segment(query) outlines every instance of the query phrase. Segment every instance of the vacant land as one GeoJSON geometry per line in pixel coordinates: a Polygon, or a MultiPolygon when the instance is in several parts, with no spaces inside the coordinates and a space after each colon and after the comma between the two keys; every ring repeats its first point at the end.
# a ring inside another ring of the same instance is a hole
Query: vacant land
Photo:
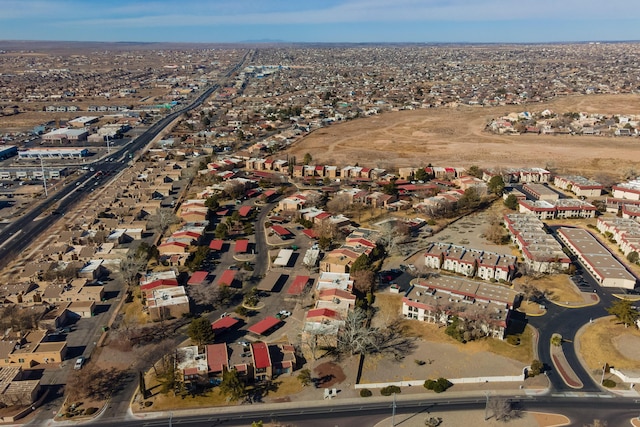
{"type": "Polygon", "coordinates": [[[561,173],[580,173],[595,177],[610,171],[616,173],[634,168],[640,160],[640,141],[635,138],[623,138],[565,135],[561,136],[528,134],[509,136],[484,132],[485,125],[492,119],[511,112],[552,110],[559,114],[574,111],[609,114],[632,114],[637,112],[637,95],[599,95],[567,97],[536,104],[493,107],[471,107],[443,108],[385,113],[380,115],[348,122],[317,130],[291,147],[289,154],[302,158],[307,151],[312,155],[315,163],[341,165],[357,163],[390,169],[402,166],[441,165],[463,166],[474,165],[485,168],[510,166],[519,167],[549,167],[561,173]]]}
{"type": "MultiPolygon", "coordinates": [[[[604,362],[619,369],[628,374],[633,375],[637,374],[640,366],[640,354],[638,350],[640,343],[640,331],[635,328],[626,328],[615,320],[614,316],[610,316],[596,320],[583,328],[577,337],[580,347],[582,357],[589,371],[594,372],[601,370],[604,362]]],[[[617,381],[617,377],[613,378],[617,381]]]]}

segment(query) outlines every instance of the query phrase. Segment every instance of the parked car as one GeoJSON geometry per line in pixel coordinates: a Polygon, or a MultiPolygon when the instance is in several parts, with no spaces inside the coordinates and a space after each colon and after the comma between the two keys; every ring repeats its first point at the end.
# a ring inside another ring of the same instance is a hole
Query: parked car
{"type": "Polygon", "coordinates": [[[77,358],[75,363],[74,366],[74,370],[79,370],[83,367],[85,360],[86,359],[82,356],[81,356],[77,358]]]}
{"type": "Polygon", "coordinates": [[[281,319],[291,316],[291,312],[286,310],[282,310],[278,313],[277,317],[281,319]]]}

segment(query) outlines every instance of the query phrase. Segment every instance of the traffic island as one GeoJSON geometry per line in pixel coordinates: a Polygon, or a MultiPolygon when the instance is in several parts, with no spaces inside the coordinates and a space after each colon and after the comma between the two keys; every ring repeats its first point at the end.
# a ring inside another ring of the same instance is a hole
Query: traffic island
{"type": "Polygon", "coordinates": [[[553,365],[560,376],[567,386],[575,389],[579,389],[583,388],[583,384],[571,367],[565,357],[562,347],[563,340],[561,334],[553,334],[550,344],[550,352],[553,365]]]}

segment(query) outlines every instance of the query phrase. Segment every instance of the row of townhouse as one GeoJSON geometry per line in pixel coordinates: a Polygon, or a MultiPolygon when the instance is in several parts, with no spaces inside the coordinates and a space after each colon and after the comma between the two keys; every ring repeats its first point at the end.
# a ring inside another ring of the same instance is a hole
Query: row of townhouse
{"type": "Polygon", "coordinates": [[[182,317],[190,312],[190,300],[187,294],[185,287],[179,284],[175,271],[171,270],[163,272],[155,272],[147,273],[141,277],[139,282],[143,304],[148,312],[151,320],[156,321],[182,317]]]}
{"type": "Polygon", "coordinates": [[[378,168],[372,168],[356,166],[347,166],[339,169],[337,166],[323,165],[295,165],[293,168],[292,174],[294,178],[325,178],[334,179],[338,178],[347,179],[379,179],[387,175],[386,170],[378,168]]]}
{"type": "Polygon", "coordinates": [[[616,241],[620,249],[626,257],[631,252],[640,253],[640,225],[636,220],[628,218],[608,218],[600,217],[597,221],[597,228],[602,234],[611,233],[612,239],[616,241]]]}
{"type": "Polygon", "coordinates": [[[116,106],[113,105],[109,106],[102,105],[98,106],[94,105],[91,105],[87,107],[87,111],[90,112],[117,112],[128,111],[130,107],[124,105],[116,106]]]}
{"type": "Polygon", "coordinates": [[[268,344],[264,342],[258,341],[244,345],[237,343],[221,343],[205,345],[203,351],[197,346],[181,347],[177,349],[178,360],[177,369],[185,383],[200,384],[209,383],[213,380],[221,381],[225,371],[235,370],[242,381],[246,383],[252,383],[256,381],[269,381],[279,376],[286,375],[290,376],[299,367],[294,346],[290,344],[268,344]]]}
{"type": "Polygon", "coordinates": [[[506,255],[485,251],[467,248],[447,243],[436,242],[429,246],[424,254],[424,260],[426,267],[445,270],[465,275],[469,277],[478,277],[484,280],[492,280],[509,282],[513,279],[516,272],[517,262],[517,257],[510,255],[506,255]]]}
{"type": "Polygon", "coordinates": [[[563,227],[558,230],[558,235],[563,242],[580,260],[585,267],[598,282],[602,287],[613,287],[627,289],[634,289],[638,279],[602,244],[588,231],[580,228],[573,228],[563,227]]]}
{"type": "Polygon", "coordinates": [[[479,282],[464,278],[449,276],[440,276],[427,279],[415,279],[411,280],[411,286],[402,299],[402,314],[404,318],[445,325],[449,324],[452,317],[456,316],[463,320],[481,322],[481,328],[486,335],[498,339],[504,339],[512,311],[518,304],[521,298],[515,290],[503,286],[479,282]]]}
{"type": "Polygon", "coordinates": [[[288,168],[289,164],[287,160],[282,159],[262,158],[251,158],[245,161],[245,165],[246,169],[250,170],[259,171],[273,171],[277,172],[284,173],[288,172],[288,168]]]}
{"type": "Polygon", "coordinates": [[[570,191],[579,197],[599,197],[602,193],[604,186],[599,182],[580,176],[555,176],[553,182],[555,186],[564,190],[570,191]]]}
{"type": "Polygon", "coordinates": [[[363,190],[358,188],[348,188],[339,191],[335,194],[338,196],[345,196],[349,204],[362,204],[377,208],[391,209],[393,203],[397,202],[397,196],[386,194],[382,192],[376,191],[363,190]]]}
{"type": "Polygon", "coordinates": [[[612,195],[614,199],[623,199],[636,201],[640,200],[640,179],[634,179],[629,181],[612,186],[612,195]]]}
{"type": "Polygon", "coordinates": [[[559,199],[552,202],[544,200],[531,201],[529,200],[518,200],[519,209],[519,213],[530,215],[542,220],[549,219],[584,218],[594,218],[598,209],[592,204],[582,200],[576,199],[559,199]]]}
{"type": "Polygon", "coordinates": [[[409,180],[414,179],[416,172],[421,169],[425,171],[427,175],[436,179],[444,179],[449,180],[462,177],[466,174],[466,169],[461,167],[438,167],[428,166],[423,168],[415,167],[407,167],[399,168],[398,175],[400,179],[405,179],[409,180]]]}
{"type": "Polygon", "coordinates": [[[561,244],[551,235],[547,233],[543,222],[535,216],[527,214],[514,214],[504,214],[504,223],[510,234],[512,240],[517,246],[522,253],[525,265],[532,270],[538,272],[555,272],[568,269],[571,263],[569,257],[563,252],[561,244]]]}
{"type": "Polygon", "coordinates": [[[483,171],[483,180],[488,182],[493,176],[502,176],[505,183],[532,183],[536,182],[541,183],[550,182],[551,172],[542,168],[507,168],[505,169],[490,169],[483,171]]]}
{"type": "Polygon", "coordinates": [[[522,186],[523,192],[529,195],[532,199],[536,200],[540,200],[550,202],[554,202],[560,198],[558,193],[550,188],[546,185],[537,183],[527,183],[522,186]]]}
{"type": "Polygon", "coordinates": [[[317,344],[328,346],[336,345],[338,333],[344,326],[348,315],[355,307],[356,298],[353,293],[354,287],[354,282],[348,273],[328,272],[322,272],[316,282],[313,292],[315,300],[314,306],[306,312],[303,328],[303,340],[307,342],[313,341],[317,344]]]}
{"type": "Polygon", "coordinates": [[[378,237],[377,233],[373,230],[363,229],[356,229],[346,237],[345,243],[339,247],[327,253],[320,262],[320,271],[324,272],[345,273],[349,273],[352,265],[361,255],[370,255],[373,250],[376,246],[376,241],[378,237]]]}
{"type": "Polygon", "coordinates": [[[60,105],[50,105],[45,107],[45,111],[48,112],[74,112],[81,111],[79,107],[75,105],[64,106],[60,105]]]}

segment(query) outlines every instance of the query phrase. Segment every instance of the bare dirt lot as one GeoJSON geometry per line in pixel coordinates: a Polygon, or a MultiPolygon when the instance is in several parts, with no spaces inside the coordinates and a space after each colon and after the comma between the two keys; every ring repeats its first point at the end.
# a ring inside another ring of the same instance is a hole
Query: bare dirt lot
{"type": "Polygon", "coordinates": [[[561,136],[528,134],[509,136],[484,132],[485,125],[494,118],[513,112],[527,111],[536,112],[549,109],[559,114],[574,111],[609,114],[637,114],[638,95],[597,95],[566,97],[543,103],[494,107],[470,107],[444,108],[384,113],[380,115],[339,124],[317,130],[291,147],[288,153],[301,159],[307,151],[312,155],[315,163],[341,165],[358,163],[364,165],[391,169],[403,166],[418,166],[426,164],[460,166],[476,165],[487,168],[500,166],[553,168],[560,173],[581,173],[592,177],[608,170],[619,172],[633,167],[640,159],[640,141],[636,138],[565,135],[561,136]]]}

